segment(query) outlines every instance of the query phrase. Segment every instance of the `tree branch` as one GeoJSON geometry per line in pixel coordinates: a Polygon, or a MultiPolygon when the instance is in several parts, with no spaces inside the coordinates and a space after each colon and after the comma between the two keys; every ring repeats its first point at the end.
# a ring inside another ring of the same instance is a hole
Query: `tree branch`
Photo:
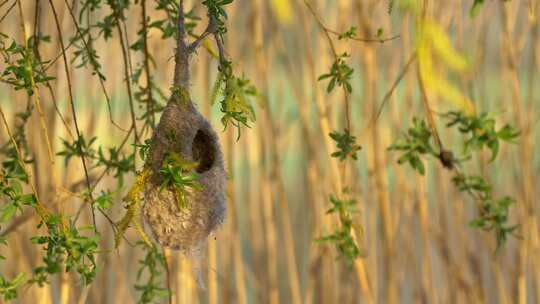
{"type": "Polygon", "coordinates": [[[174,85],[175,87],[183,89],[187,91],[189,83],[189,51],[185,39],[186,33],[185,29],[184,6],[184,0],[179,0],[178,13],[176,45],[175,58],[174,85]]]}
{"type": "Polygon", "coordinates": [[[215,18],[211,17],[209,17],[209,21],[207,27],[203,33],[198,37],[197,37],[195,41],[191,43],[188,47],[188,52],[191,53],[195,52],[196,50],[199,46],[202,41],[210,35],[213,34],[217,33],[218,27],[215,18]]]}

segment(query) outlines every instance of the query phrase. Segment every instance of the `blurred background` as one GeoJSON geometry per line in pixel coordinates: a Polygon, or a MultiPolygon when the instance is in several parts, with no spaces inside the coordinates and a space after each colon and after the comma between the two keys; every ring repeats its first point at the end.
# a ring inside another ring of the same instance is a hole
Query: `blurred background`
{"type": "MultiPolygon", "coordinates": [[[[223,131],[218,105],[210,105],[211,90],[217,74],[217,61],[208,50],[216,49],[210,41],[191,59],[191,94],[200,111],[210,119],[220,136],[229,175],[227,219],[222,227],[209,238],[202,266],[206,289],[198,288],[192,269],[193,261],[174,251],[166,250],[173,303],[540,303],[539,183],[540,167],[539,147],[540,81],[539,0],[487,1],[474,19],[468,16],[473,0],[429,1],[428,13],[449,36],[454,48],[468,59],[471,67],[465,72],[447,74],[449,81],[473,101],[478,112],[496,112],[498,124],[511,123],[522,131],[517,144],[504,144],[495,163],[489,163],[489,154],[476,156],[467,170],[485,175],[499,195],[511,195],[518,201],[511,209],[511,222],[520,224],[515,237],[496,253],[493,234],[468,227],[477,212],[475,204],[452,185],[451,174],[435,161],[427,161],[425,176],[395,162],[399,155],[386,149],[408,128],[414,116],[425,117],[419,93],[416,65],[411,65],[376,121],[372,119],[392,85],[399,77],[415,49],[414,16],[404,8],[411,1],[349,0],[310,0],[316,18],[302,0],[235,0],[227,9],[226,52],[233,61],[237,72],[252,80],[261,97],[253,100],[257,119],[237,142],[234,128],[223,131]],[[358,37],[374,38],[381,27],[384,37],[400,37],[383,43],[333,39],[338,53],[350,53],[349,64],[354,70],[350,100],[352,131],[362,149],[342,179],[334,174],[342,164],[330,155],[336,148],[327,133],[345,128],[342,91],[326,93],[326,83],[316,79],[329,71],[334,57],[318,18],[330,29],[341,33],[356,25],[358,37]],[[330,207],[329,196],[341,186],[347,186],[359,209],[352,217],[364,230],[357,242],[365,255],[349,267],[331,244],[317,244],[314,240],[333,231],[339,219],[325,213],[330,207]]],[[[94,44],[106,80],[103,85],[110,99],[110,112],[98,77],[89,69],[76,69],[77,61],[68,62],[79,127],[86,139],[97,137],[96,145],[105,148],[121,145],[131,124],[130,104],[125,81],[122,43],[134,44],[141,22],[141,0],[127,11],[122,41],[115,30],[109,40],[98,39],[94,44]]],[[[21,289],[18,303],[136,303],[139,295],[134,287],[141,250],[125,242],[115,251],[114,234],[105,217],[97,215],[103,252],[98,255],[98,273],[94,283],[85,289],[71,273],[55,276],[47,286],[25,285],[21,289]]],[[[40,86],[41,107],[54,154],[64,149],[62,139],[73,141],[73,121],[61,49],[48,0],[22,0],[25,26],[30,35],[39,23],[39,32],[51,36],[51,43],[40,43],[41,58],[51,60],[47,73],[57,78],[48,87],[40,86]]],[[[47,160],[47,147],[36,110],[26,126],[29,148],[36,162],[31,165],[37,189],[44,203],[74,216],[81,205],[85,184],[81,162],[73,160],[66,165],[60,155],[53,164],[47,160]]],[[[32,271],[41,261],[43,252],[28,239],[37,233],[38,219],[30,209],[1,228],[10,246],[0,248],[6,259],[0,266],[6,276],[32,271]]],[[[148,49],[154,59],[150,67],[155,83],[166,95],[154,97],[164,106],[172,82],[174,41],[161,39],[161,32],[149,29],[148,49]]],[[[121,186],[112,172],[101,180],[95,191],[113,190],[115,203],[106,213],[116,222],[126,213],[121,200],[134,177],[127,173],[121,186]]],[[[12,128],[17,129],[15,113],[25,110],[29,96],[0,82],[0,103],[12,128]]],[[[20,16],[12,1],[5,0],[0,9],[0,31],[22,43],[20,16]]],[[[66,46],[77,31],[64,1],[54,0],[66,46]]],[[[444,129],[444,122],[435,116],[442,139],[450,149],[459,149],[462,139],[444,129]]],[[[206,13],[199,0],[186,1],[186,8],[203,17],[195,32],[204,31],[206,13]]],[[[453,104],[437,99],[430,101],[435,113],[455,109],[453,104]]],[[[155,1],[146,1],[147,14],[150,19],[162,18],[155,1]]],[[[129,49],[127,59],[134,69],[141,63],[141,53],[129,49]]],[[[96,19],[110,13],[105,5],[91,14],[96,19]]],[[[133,244],[140,237],[130,228],[126,236],[133,244]]],[[[144,105],[134,104],[137,118],[147,111],[144,105]]],[[[5,129],[0,127],[0,144],[9,141],[5,129]]],[[[133,153],[132,136],[121,152],[133,153]]],[[[80,223],[92,224],[85,207],[80,223]]],[[[89,176],[96,181],[102,172],[90,168],[89,176]]],[[[67,48],[68,59],[74,57],[75,48],[67,48]]],[[[135,162],[137,170],[144,164],[138,157],[135,162]]],[[[77,12],[79,0],[69,4],[77,12]]],[[[146,129],[142,141],[152,134],[146,129]]]]}

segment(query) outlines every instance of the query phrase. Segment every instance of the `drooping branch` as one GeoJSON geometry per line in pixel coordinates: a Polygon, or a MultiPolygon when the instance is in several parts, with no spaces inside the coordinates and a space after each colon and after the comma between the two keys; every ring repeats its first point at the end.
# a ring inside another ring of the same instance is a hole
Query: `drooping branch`
{"type": "Polygon", "coordinates": [[[215,39],[219,52],[219,58],[220,64],[226,61],[222,38],[219,34],[219,22],[215,16],[211,15],[209,10],[208,19],[208,24],[204,32],[191,43],[187,42],[185,23],[184,9],[183,5],[185,1],[179,0],[176,43],[175,58],[174,88],[187,92],[189,84],[189,58],[191,54],[195,53],[202,42],[208,37],[212,35],[215,39]]]}
{"type": "Polygon", "coordinates": [[[188,47],[186,43],[185,16],[184,18],[184,0],[179,0],[176,43],[175,58],[174,83],[173,82],[174,87],[182,90],[187,91],[189,83],[189,54],[188,47]]]}

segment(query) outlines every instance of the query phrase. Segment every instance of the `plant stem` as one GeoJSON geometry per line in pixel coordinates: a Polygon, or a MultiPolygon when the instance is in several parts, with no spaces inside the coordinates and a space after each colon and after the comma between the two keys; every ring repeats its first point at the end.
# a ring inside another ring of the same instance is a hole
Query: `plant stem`
{"type": "Polygon", "coordinates": [[[180,88],[183,91],[188,91],[189,79],[189,53],[188,48],[186,44],[185,38],[186,34],[185,30],[184,5],[184,0],[179,0],[176,43],[175,60],[174,83],[173,82],[174,87],[180,88]]]}

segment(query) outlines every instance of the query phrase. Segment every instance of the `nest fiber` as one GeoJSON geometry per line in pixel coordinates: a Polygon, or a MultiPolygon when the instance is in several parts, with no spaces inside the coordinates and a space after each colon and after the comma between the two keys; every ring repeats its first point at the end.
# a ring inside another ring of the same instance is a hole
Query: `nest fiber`
{"type": "Polygon", "coordinates": [[[142,214],[146,228],[157,242],[166,247],[191,252],[202,245],[211,232],[215,230],[223,221],[226,209],[225,204],[225,195],[226,175],[223,162],[223,157],[217,136],[210,124],[197,110],[191,102],[169,102],[154,133],[152,147],[147,162],[147,167],[151,169],[152,174],[145,188],[142,214]],[[163,179],[160,173],[160,169],[167,154],[172,152],[177,153],[184,159],[195,162],[199,165],[194,169],[200,177],[198,181],[202,186],[200,190],[188,189],[188,203],[186,207],[180,208],[176,200],[175,192],[171,189],[159,189],[163,179]]]}

